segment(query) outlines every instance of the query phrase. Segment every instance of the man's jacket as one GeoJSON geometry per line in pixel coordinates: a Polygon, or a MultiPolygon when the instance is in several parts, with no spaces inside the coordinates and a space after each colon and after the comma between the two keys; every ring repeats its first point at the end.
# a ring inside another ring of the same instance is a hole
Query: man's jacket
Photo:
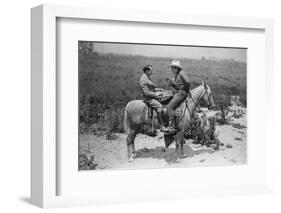
{"type": "Polygon", "coordinates": [[[141,76],[139,83],[142,91],[143,97],[144,100],[155,99],[157,99],[157,96],[155,92],[154,91],[155,87],[156,87],[155,85],[145,73],[141,76]]]}
{"type": "Polygon", "coordinates": [[[188,77],[182,72],[184,71],[180,71],[176,77],[175,75],[175,79],[172,83],[172,85],[177,91],[178,92],[179,92],[185,95],[187,95],[187,92],[189,92],[190,85],[190,81],[188,77]]]}

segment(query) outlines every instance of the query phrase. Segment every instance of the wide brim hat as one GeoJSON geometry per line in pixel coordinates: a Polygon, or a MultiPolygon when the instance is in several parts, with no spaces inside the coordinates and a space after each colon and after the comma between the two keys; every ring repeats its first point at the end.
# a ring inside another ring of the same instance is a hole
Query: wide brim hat
{"type": "Polygon", "coordinates": [[[181,65],[179,60],[172,60],[171,64],[167,67],[176,67],[180,69],[181,71],[183,69],[181,65]]]}

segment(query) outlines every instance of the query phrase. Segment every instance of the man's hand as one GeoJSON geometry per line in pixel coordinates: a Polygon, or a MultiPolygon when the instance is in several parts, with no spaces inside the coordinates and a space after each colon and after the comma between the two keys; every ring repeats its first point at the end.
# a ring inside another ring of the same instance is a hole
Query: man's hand
{"type": "Polygon", "coordinates": [[[163,88],[155,88],[155,90],[154,88],[155,92],[160,92],[164,90],[163,88]]]}
{"type": "Polygon", "coordinates": [[[163,94],[161,93],[156,93],[156,96],[158,100],[162,98],[163,94]]]}
{"type": "Polygon", "coordinates": [[[173,81],[172,79],[168,78],[166,78],[166,81],[170,84],[168,85],[172,85],[173,81]]]}

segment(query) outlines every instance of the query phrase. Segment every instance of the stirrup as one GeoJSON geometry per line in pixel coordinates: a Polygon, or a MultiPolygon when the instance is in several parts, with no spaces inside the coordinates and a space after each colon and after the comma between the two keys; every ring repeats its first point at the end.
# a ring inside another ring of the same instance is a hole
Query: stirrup
{"type": "Polygon", "coordinates": [[[168,131],[163,133],[166,134],[170,134],[168,135],[172,134],[175,134],[177,131],[177,129],[173,127],[169,126],[168,129],[168,131]]]}
{"type": "Polygon", "coordinates": [[[169,131],[168,128],[163,125],[161,126],[159,127],[161,128],[159,128],[161,132],[165,132],[169,131]]]}

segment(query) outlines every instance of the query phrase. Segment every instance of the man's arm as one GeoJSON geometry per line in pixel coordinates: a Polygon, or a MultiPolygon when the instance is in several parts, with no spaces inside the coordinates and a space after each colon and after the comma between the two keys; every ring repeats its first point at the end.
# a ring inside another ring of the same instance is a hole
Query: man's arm
{"type": "Polygon", "coordinates": [[[150,90],[149,90],[147,85],[143,85],[142,87],[141,85],[142,92],[143,90],[144,95],[148,97],[157,99],[157,97],[156,93],[150,90]]]}
{"type": "Polygon", "coordinates": [[[140,86],[142,90],[142,92],[143,92],[145,96],[152,98],[157,98],[157,97],[156,93],[150,90],[149,91],[148,85],[149,81],[148,83],[148,79],[141,79],[140,82],[140,86]]]}
{"type": "Polygon", "coordinates": [[[173,86],[171,87],[175,88],[175,85],[173,80],[169,78],[166,78],[166,80],[169,84],[169,86],[173,86]]]}
{"type": "Polygon", "coordinates": [[[180,72],[180,75],[185,84],[185,89],[186,87],[187,92],[189,92],[190,86],[190,81],[187,75],[182,72],[180,72]]]}

